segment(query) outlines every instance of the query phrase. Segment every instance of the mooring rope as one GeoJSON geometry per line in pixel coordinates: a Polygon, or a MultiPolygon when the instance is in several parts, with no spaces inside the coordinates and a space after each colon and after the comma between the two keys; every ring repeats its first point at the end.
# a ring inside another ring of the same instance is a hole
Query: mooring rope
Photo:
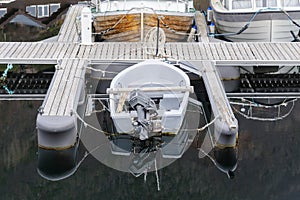
{"type": "Polygon", "coordinates": [[[13,67],[13,65],[11,64],[7,64],[7,66],[5,70],[0,78],[0,86],[1,84],[4,90],[5,88],[5,90],[8,94],[12,94],[15,92],[11,90],[10,90],[6,84],[5,82],[7,78],[8,71],[12,69],[13,67]]]}
{"type": "Polygon", "coordinates": [[[295,105],[295,101],[297,101],[297,99],[293,99],[292,101],[288,102],[283,102],[280,104],[271,106],[267,105],[264,105],[249,101],[249,104],[232,102],[229,103],[235,105],[248,106],[251,110],[253,107],[270,109],[271,108],[278,108],[278,112],[276,117],[271,118],[257,117],[252,116],[252,111],[250,116],[250,114],[248,114],[248,115],[240,111],[236,108],[233,106],[232,106],[234,111],[236,112],[247,119],[250,119],[260,121],[276,121],[281,120],[285,118],[290,115],[290,114],[293,110],[295,105]],[[287,113],[281,116],[280,115],[281,107],[286,105],[292,102],[292,106],[291,107],[287,113]]]}
{"type": "Polygon", "coordinates": [[[157,165],[156,157],[154,161],[155,167],[155,171],[157,186],[157,190],[160,191],[160,184],[158,172],[157,165]]]}

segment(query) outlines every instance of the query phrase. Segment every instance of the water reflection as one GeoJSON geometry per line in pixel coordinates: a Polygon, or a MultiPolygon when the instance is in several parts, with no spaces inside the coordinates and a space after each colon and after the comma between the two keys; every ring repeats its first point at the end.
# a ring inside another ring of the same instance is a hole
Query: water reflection
{"type": "Polygon", "coordinates": [[[76,170],[76,161],[77,149],[78,151],[77,145],[76,145],[72,147],[64,150],[49,150],[41,148],[38,148],[38,163],[37,168],[39,175],[48,180],[55,181],[61,180],[66,178],[74,174],[76,170]]]}
{"type": "Polygon", "coordinates": [[[141,145],[136,143],[142,141],[137,141],[129,135],[125,135],[111,136],[116,134],[112,130],[112,122],[108,113],[104,112],[94,113],[87,117],[85,119],[86,124],[91,125],[85,128],[81,136],[81,141],[87,149],[97,160],[114,169],[125,172],[130,172],[135,176],[139,176],[144,173],[161,169],[169,165],[182,155],[185,150],[187,150],[197,133],[200,117],[200,108],[190,103],[188,106],[185,119],[181,128],[175,137],[171,136],[153,137],[153,141],[149,140],[143,141],[150,144],[141,145]],[[182,152],[178,152],[182,146],[182,152]]]}
{"type": "Polygon", "coordinates": [[[297,101],[294,110],[288,118],[275,122],[259,122],[243,118],[237,114],[240,126],[239,163],[235,179],[229,180],[217,170],[208,158],[198,159],[196,150],[192,145],[183,157],[167,167],[159,171],[161,191],[157,193],[155,173],[148,173],[146,184],[142,177],[136,179],[131,174],[117,171],[105,166],[89,155],[74,175],[62,181],[56,182],[50,182],[40,177],[36,172],[37,162],[37,146],[35,128],[36,111],[42,102],[7,102],[1,101],[0,106],[1,120],[0,127],[2,139],[0,141],[1,156],[0,163],[0,191],[2,195],[1,199],[135,199],[181,199],[297,199],[300,192],[300,162],[298,158],[300,154],[299,148],[300,142],[299,132],[300,128],[298,112],[300,105],[297,101]]]}

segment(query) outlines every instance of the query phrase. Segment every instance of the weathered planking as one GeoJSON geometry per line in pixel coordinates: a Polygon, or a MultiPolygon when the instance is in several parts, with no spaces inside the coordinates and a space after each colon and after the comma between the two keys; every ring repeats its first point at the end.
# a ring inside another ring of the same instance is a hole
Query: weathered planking
{"type": "Polygon", "coordinates": [[[79,80],[75,79],[74,80],[76,69],[77,68],[79,63],[79,59],[71,59],[73,60],[68,60],[67,65],[69,66],[65,69],[68,70],[69,70],[68,77],[66,77],[66,82],[63,89],[64,91],[60,101],[56,115],[60,115],[58,116],[64,115],[66,109],[67,103],[70,99],[74,98],[72,95],[71,91],[70,93],[73,84],[77,81],[79,80]]]}
{"type": "Polygon", "coordinates": [[[59,33],[58,42],[78,42],[79,36],[78,36],[76,20],[77,16],[79,16],[83,7],[83,6],[78,5],[76,6],[71,6],[68,11],[67,16],[59,33]]]}
{"type": "MultiPolygon", "coordinates": [[[[44,107],[43,109],[44,115],[50,115],[52,107],[54,101],[57,100],[59,101],[56,97],[57,92],[59,88],[61,81],[62,81],[64,72],[65,72],[63,66],[64,68],[63,63],[61,63],[57,65],[56,70],[54,77],[52,81],[51,88],[50,87],[47,94],[47,98],[45,104],[44,102],[44,107]]],[[[63,62],[65,62],[64,60],[63,62]]]]}
{"type": "MultiPolygon", "coordinates": [[[[82,45],[75,43],[42,43],[12,42],[10,43],[0,43],[0,59],[16,59],[20,58],[25,59],[57,59],[72,58],[99,60],[113,60],[117,59],[126,60],[132,60],[145,59],[144,56],[150,59],[154,57],[148,53],[152,52],[144,52],[143,43],[138,42],[136,43],[96,43],[93,45],[82,45]]],[[[300,48],[298,44],[292,43],[167,43],[163,50],[163,54],[166,53],[166,56],[173,59],[182,60],[246,60],[274,60],[274,61],[278,60],[282,61],[287,60],[300,60],[300,48]]]]}
{"type": "Polygon", "coordinates": [[[72,115],[73,110],[76,109],[77,106],[74,104],[78,103],[79,99],[80,92],[82,88],[82,84],[84,84],[83,75],[84,75],[86,62],[84,59],[81,59],[78,64],[76,68],[76,72],[73,79],[72,86],[69,92],[69,96],[64,113],[64,115],[68,115],[66,116],[72,115]]]}
{"type": "Polygon", "coordinates": [[[55,92],[51,93],[54,95],[55,95],[55,101],[52,102],[52,104],[49,115],[58,115],[59,105],[60,107],[61,102],[69,93],[70,92],[65,90],[71,71],[71,68],[74,60],[68,59],[63,59],[61,64],[60,65],[63,69],[61,78],[55,92]]]}

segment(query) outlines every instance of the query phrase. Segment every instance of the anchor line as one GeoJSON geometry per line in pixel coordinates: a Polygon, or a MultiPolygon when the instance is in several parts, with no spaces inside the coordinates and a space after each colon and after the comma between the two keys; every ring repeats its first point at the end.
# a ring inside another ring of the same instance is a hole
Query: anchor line
{"type": "MultiPolygon", "coordinates": [[[[73,111],[73,112],[79,120],[83,123],[85,127],[89,127],[94,130],[98,132],[102,133],[106,135],[114,135],[111,133],[107,132],[95,127],[95,126],[92,125],[83,120],[76,111],[73,111]]],[[[135,133],[133,132],[134,131],[130,132],[127,134],[135,133]]],[[[120,135],[118,134],[113,134],[116,135],[120,135]]]]}
{"type": "Polygon", "coordinates": [[[107,142],[100,144],[90,151],[85,151],[85,153],[81,160],[79,161],[75,167],[75,168],[74,172],[78,170],[78,169],[86,158],[101,147],[109,143],[107,142]]]}
{"type": "Polygon", "coordinates": [[[198,132],[200,132],[207,128],[211,125],[219,118],[220,118],[220,115],[217,115],[213,120],[202,127],[197,129],[198,132]]]}

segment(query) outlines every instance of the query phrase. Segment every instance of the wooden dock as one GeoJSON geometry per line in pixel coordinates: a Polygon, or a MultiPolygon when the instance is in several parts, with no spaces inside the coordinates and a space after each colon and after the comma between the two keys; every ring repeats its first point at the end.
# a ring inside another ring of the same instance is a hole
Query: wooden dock
{"type": "MultiPolygon", "coordinates": [[[[158,59],[147,51],[147,47],[145,43],[137,42],[110,42],[94,43],[91,45],[84,45],[80,44],[80,31],[78,26],[77,17],[79,16],[83,6],[78,5],[70,8],[65,21],[59,33],[57,42],[16,42],[0,43],[0,64],[53,64],[57,65],[55,74],[41,109],[39,117],[51,117],[64,116],[73,118],[84,86],[84,80],[85,70],[88,65],[92,65],[96,63],[109,63],[115,61],[126,61],[130,62],[135,61],[139,62],[148,59],[158,59]]],[[[196,43],[189,43],[185,42],[179,43],[165,43],[162,55],[159,59],[179,62],[186,61],[193,63],[196,67],[196,71],[202,75],[206,81],[209,88],[218,113],[227,122],[229,127],[234,127],[235,122],[232,119],[232,111],[227,103],[227,99],[221,84],[215,84],[220,82],[214,65],[247,65],[251,66],[256,65],[299,65],[300,61],[300,43],[225,43],[227,42],[214,43],[208,42],[207,37],[203,36],[206,42],[196,43]]],[[[51,126],[49,126],[46,131],[51,131],[51,126]]],[[[58,118],[55,122],[60,123],[58,118]]]]}
{"type": "MultiPolygon", "coordinates": [[[[93,62],[101,61],[130,60],[136,60],[155,59],[154,55],[148,54],[143,43],[95,43],[89,46],[68,42],[52,43],[10,42],[2,42],[0,45],[0,63],[20,63],[24,64],[47,63],[54,63],[59,59],[87,59],[93,62]]],[[[207,60],[214,61],[218,64],[263,64],[274,63],[299,64],[300,56],[300,43],[166,43],[164,48],[165,58],[171,60],[183,61],[184,60],[190,61],[194,60],[203,61],[207,60]]]]}
{"type": "Polygon", "coordinates": [[[63,24],[58,35],[58,42],[74,42],[72,43],[80,42],[80,31],[79,20],[78,18],[81,14],[81,12],[84,6],[76,5],[77,6],[72,6],[70,7],[66,16],[65,22],[63,24]]]}
{"type": "Polygon", "coordinates": [[[48,91],[47,97],[44,101],[42,108],[43,108],[43,115],[69,116],[71,116],[74,110],[76,110],[79,99],[79,96],[84,87],[84,80],[85,68],[87,61],[83,59],[62,59],[57,66],[57,71],[52,81],[51,89],[48,91]],[[76,69],[73,67],[76,66],[76,69]]]}

